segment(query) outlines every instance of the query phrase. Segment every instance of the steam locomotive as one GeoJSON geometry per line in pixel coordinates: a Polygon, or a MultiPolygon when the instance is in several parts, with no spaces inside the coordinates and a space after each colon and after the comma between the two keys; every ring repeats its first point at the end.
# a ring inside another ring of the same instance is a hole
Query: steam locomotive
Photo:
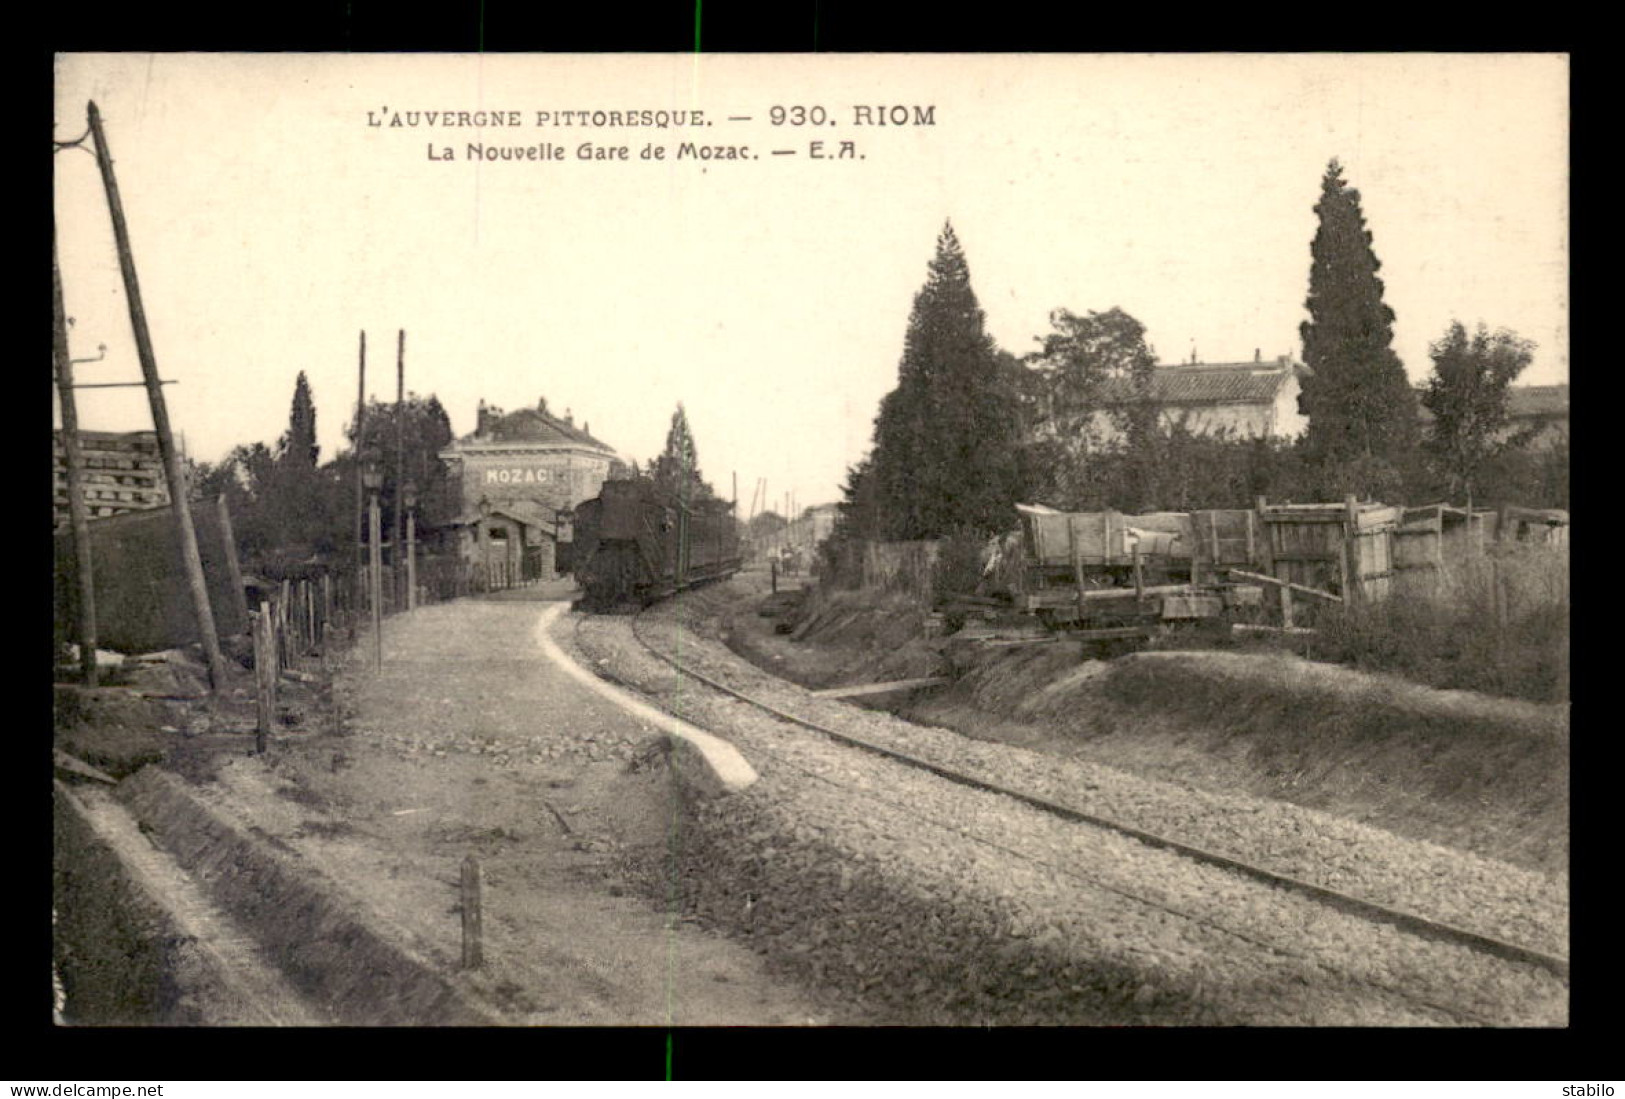
{"type": "Polygon", "coordinates": [[[689,587],[730,576],[740,568],[741,556],[737,527],[728,502],[714,499],[690,500],[663,490],[647,478],[604,481],[599,496],[576,507],[574,527],[575,575],[585,594],[576,607],[597,612],[644,606],[689,587]]]}

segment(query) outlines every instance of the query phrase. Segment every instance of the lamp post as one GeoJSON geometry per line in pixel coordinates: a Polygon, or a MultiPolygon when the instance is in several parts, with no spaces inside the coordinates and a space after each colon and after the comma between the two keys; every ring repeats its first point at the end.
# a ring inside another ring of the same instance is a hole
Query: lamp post
{"type": "Polygon", "coordinates": [[[416,608],[415,527],[415,511],[417,504],[417,491],[415,482],[408,480],[402,485],[402,501],[406,510],[406,574],[407,596],[406,606],[409,611],[416,608]]]}
{"type": "Polygon", "coordinates": [[[478,503],[479,522],[476,528],[476,547],[479,558],[480,591],[490,590],[490,567],[489,532],[485,526],[491,512],[490,500],[482,495],[478,503]]]}
{"type": "Polygon", "coordinates": [[[369,545],[369,593],[374,641],[374,661],[376,670],[381,670],[382,658],[381,631],[381,529],[379,499],[382,477],[376,451],[369,448],[363,456],[363,485],[368,494],[369,545]]]}

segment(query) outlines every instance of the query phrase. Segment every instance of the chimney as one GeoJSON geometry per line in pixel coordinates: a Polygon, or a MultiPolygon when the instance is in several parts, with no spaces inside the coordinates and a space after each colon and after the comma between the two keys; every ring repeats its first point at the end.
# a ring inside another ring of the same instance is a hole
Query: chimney
{"type": "Polygon", "coordinates": [[[584,421],[582,430],[584,434],[590,435],[590,422],[584,421]]]}
{"type": "Polygon", "coordinates": [[[486,404],[483,399],[480,399],[477,411],[477,417],[476,434],[483,435],[487,433],[489,418],[489,412],[486,404]]]}
{"type": "Polygon", "coordinates": [[[573,426],[573,416],[572,411],[568,406],[564,417],[566,425],[573,426]]]}
{"type": "Polygon", "coordinates": [[[545,396],[542,396],[538,402],[538,410],[541,414],[546,415],[548,414],[547,404],[545,396]]]}
{"type": "Polygon", "coordinates": [[[1254,363],[1261,363],[1261,348],[1255,348],[1254,363]]]}

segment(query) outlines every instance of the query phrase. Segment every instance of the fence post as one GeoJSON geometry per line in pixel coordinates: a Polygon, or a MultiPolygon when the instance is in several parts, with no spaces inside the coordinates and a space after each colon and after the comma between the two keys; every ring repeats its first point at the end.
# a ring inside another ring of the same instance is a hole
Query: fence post
{"type": "Polygon", "coordinates": [[[1498,626],[1503,633],[1508,628],[1510,615],[1506,576],[1499,553],[1492,553],[1491,558],[1492,596],[1498,626]]]}
{"type": "Polygon", "coordinates": [[[277,666],[278,671],[291,665],[292,647],[291,626],[291,582],[287,579],[283,579],[278,590],[278,598],[274,606],[278,652],[277,666]]]}
{"type": "Polygon", "coordinates": [[[1085,604],[1084,593],[1086,587],[1077,524],[1077,515],[1069,513],[1067,519],[1068,554],[1074,576],[1076,591],[1076,617],[1080,627],[1084,625],[1085,613],[1085,604]]]}
{"type": "Polygon", "coordinates": [[[257,713],[255,752],[262,754],[266,752],[268,735],[274,717],[276,664],[274,626],[269,602],[262,601],[252,624],[253,631],[257,713]]]}
{"type": "Polygon", "coordinates": [[[464,969],[477,969],[483,964],[482,935],[482,875],[480,865],[474,855],[468,854],[461,865],[461,905],[463,940],[462,963],[464,969]]]}

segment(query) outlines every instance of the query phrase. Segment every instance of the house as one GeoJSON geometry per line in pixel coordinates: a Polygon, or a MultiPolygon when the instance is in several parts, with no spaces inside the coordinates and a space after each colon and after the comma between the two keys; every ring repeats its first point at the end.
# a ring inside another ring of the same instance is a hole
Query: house
{"type": "MultiPolygon", "coordinates": [[[[171,501],[155,431],[120,433],[81,430],[79,434],[82,459],[84,496],[90,518],[94,519],[165,506],[171,501]]],[[[61,530],[69,521],[68,477],[62,431],[58,428],[53,434],[54,491],[53,496],[54,527],[61,530]]]]}
{"type": "MultiPolygon", "coordinates": [[[[1150,397],[1165,427],[1181,423],[1194,433],[1211,435],[1226,431],[1232,438],[1294,438],[1307,428],[1308,420],[1299,410],[1298,397],[1307,368],[1284,355],[1266,363],[1256,350],[1252,362],[1228,363],[1188,363],[1157,365],[1150,376],[1150,397]]],[[[1121,409],[1136,396],[1128,382],[1114,379],[1107,387],[1105,401],[1109,409],[1121,409]]],[[[1113,438],[1121,432],[1110,411],[1094,413],[1094,426],[1102,438],[1113,438]]]]}
{"type": "Polygon", "coordinates": [[[459,552],[465,561],[490,575],[502,570],[508,577],[553,578],[561,544],[570,542],[573,510],[577,504],[597,496],[604,481],[621,472],[622,462],[613,448],[592,436],[585,422],[578,427],[568,409],[562,418],[551,413],[543,397],[536,406],[509,413],[480,401],[475,432],[454,441],[438,455],[448,464],[460,512],[452,524],[457,533],[459,552]]]}

